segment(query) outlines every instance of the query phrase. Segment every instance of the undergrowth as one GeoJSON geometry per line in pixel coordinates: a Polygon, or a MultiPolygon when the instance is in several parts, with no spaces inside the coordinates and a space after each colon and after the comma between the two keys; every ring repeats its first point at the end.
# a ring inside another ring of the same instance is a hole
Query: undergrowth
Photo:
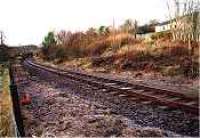
{"type": "Polygon", "coordinates": [[[9,79],[8,70],[6,69],[1,68],[1,74],[0,74],[2,78],[2,88],[0,92],[0,137],[11,137],[15,136],[13,120],[12,108],[12,104],[10,95],[9,90],[9,79]]]}
{"type": "Polygon", "coordinates": [[[118,32],[117,34],[113,35],[113,33],[108,34],[104,35],[100,35],[94,32],[92,33],[82,33],[78,32],[70,35],[67,40],[54,46],[50,46],[45,52],[41,52],[41,57],[45,58],[44,59],[56,61],[57,64],[61,63],[78,58],[90,58],[91,65],[97,67],[107,67],[111,69],[113,68],[119,70],[129,70],[136,71],[134,70],[149,71],[154,71],[162,73],[164,75],[168,75],[172,76],[177,75],[182,75],[186,77],[194,78],[199,76],[199,43],[192,43],[192,53],[190,48],[189,50],[188,44],[181,41],[172,41],[169,31],[167,34],[161,33],[153,35],[150,41],[139,39],[135,39],[132,34],[122,33],[118,32]]]}

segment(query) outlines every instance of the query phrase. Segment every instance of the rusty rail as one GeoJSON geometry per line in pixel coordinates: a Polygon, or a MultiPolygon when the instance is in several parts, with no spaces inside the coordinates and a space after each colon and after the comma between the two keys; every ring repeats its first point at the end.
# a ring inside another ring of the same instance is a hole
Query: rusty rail
{"type": "Polygon", "coordinates": [[[104,78],[85,74],[73,71],[66,70],[62,70],[44,65],[38,64],[39,63],[34,63],[31,61],[26,61],[26,64],[30,67],[34,67],[38,69],[44,70],[58,75],[61,75],[76,81],[83,82],[95,87],[102,88],[110,90],[106,92],[115,91],[117,91],[117,95],[122,94],[127,95],[124,97],[129,98],[134,97],[138,97],[145,101],[151,101],[152,103],[156,103],[161,105],[165,105],[172,108],[177,108],[199,115],[198,98],[190,98],[180,93],[175,92],[167,90],[155,88],[147,86],[140,85],[122,81],[104,78]],[[118,85],[107,85],[111,83],[114,83],[118,85]],[[144,92],[138,92],[138,90],[142,90],[144,92]]]}

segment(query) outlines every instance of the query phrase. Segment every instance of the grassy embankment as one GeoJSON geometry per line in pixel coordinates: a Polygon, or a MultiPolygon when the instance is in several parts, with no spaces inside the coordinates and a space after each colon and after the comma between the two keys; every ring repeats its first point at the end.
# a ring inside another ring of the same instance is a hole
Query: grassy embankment
{"type": "Polygon", "coordinates": [[[120,71],[134,71],[153,72],[157,72],[167,76],[177,76],[177,75],[194,78],[199,76],[199,43],[192,43],[193,51],[194,51],[191,56],[190,51],[188,48],[188,44],[181,41],[172,41],[169,34],[163,35],[156,35],[152,36],[150,40],[134,39],[134,36],[130,34],[119,33],[114,36],[112,34],[104,35],[105,36],[98,35],[94,37],[89,36],[86,34],[82,35],[81,39],[75,33],[71,36],[63,43],[49,47],[45,54],[41,54],[41,57],[46,60],[52,61],[56,64],[65,63],[72,63],[79,67],[85,68],[102,67],[107,71],[115,70],[120,71]]]}
{"type": "Polygon", "coordinates": [[[96,60],[92,60],[92,65],[95,66],[101,66],[106,67],[109,69],[127,70],[134,71],[156,72],[160,72],[163,75],[172,76],[179,75],[183,75],[189,77],[197,77],[199,74],[198,68],[199,66],[199,46],[196,44],[192,45],[194,46],[194,52],[192,56],[189,56],[188,44],[181,42],[173,42],[169,40],[164,40],[160,39],[162,40],[154,40],[150,42],[141,41],[137,43],[127,45],[123,45],[119,48],[113,51],[105,50],[103,54],[101,55],[104,55],[109,52],[112,53],[111,56],[105,58],[100,56],[100,58],[96,60]]]}
{"type": "Polygon", "coordinates": [[[0,65],[0,98],[0,137],[14,137],[15,135],[15,131],[13,121],[12,103],[11,100],[9,86],[10,82],[9,81],[9,73],[7,68],[3,67],[0,65]]]}

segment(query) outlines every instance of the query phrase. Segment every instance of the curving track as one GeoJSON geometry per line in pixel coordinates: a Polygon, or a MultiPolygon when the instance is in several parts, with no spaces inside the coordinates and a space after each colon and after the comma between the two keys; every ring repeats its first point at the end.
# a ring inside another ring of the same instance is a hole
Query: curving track
{"type": "Polygon", "coordinates": [[[92,87],[98,88],[99,89],[103,89],[103,92],[113,94],[113,96],[117,96],[126,98],[130,100],[142,101],[145,104],[156,104],[160,106],[164,105],[171,108],[177,108],[194,114],[198,116],[199,114],[199,107],[198,98],[191,98],[187,97],[183,94],[167,90],[154,88],[147,86],[140,85],[122,81],[104,78],[86,74],[81,73],[69,70],[62,70],[47,66],[36,63],[30,60],[27,60],[24,62],[26,67],[31,68],[37,70],[43,70],[59,75],[69,78],[69,79],[77,81],[83,83],[88,84],[92,87]]]}

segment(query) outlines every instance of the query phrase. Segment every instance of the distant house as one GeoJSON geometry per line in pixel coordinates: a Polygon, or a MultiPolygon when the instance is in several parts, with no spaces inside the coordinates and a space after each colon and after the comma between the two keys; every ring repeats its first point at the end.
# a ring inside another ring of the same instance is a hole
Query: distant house
{"type": "Polygon", "coordinates": [[[167,21],[160,23],[155,26],[155,32],[163,32],[170,31],[172,27],[173,28],[176,28],[176,24],[175,20],[171,21],[167,21]]]}
{"type": "Polygon", "coordinates": [[[194,11],[193,16],[197,18],[192,18],[192,15],[186,15],[181,17],[180,16],[178,20],[174,19],[160,23],[155,26],[155,32],[164,32],[169,31],[174,29],[175,31],[175,35],[174,37],[178,38],[183,40],[186,39],[190,38],[194,40],[200,41],[200,16],[199,12],[195,12],[194,11]],[[194,21],[196,24],[196,26],[193,26],[194,21]],[[193,31],[196,30],[196,32],[193,31]]]}
{"type": "Polygon", "coordinates": [[[147,23],[146,25],[140,26],[138,27],[137,32],[137,38],[147,39],[147,40],[151,38],[151,37],[155,32],[155,26],[158,24],[150,24],[148,25],[147,23]]]}
{"type": "Polygon", "coordinates": [[[137,37],[140,38],[146,39],[150,39],[153,34],[156,33],[173,31],[174,30],[173,38],[177,38],[183,40],[188,40],[189,37],[192,40],[196,40],[200,42],[200,14],[199,12],[195,12],[194,11],[193,16],[197,18],[192,18],[192,16],[191,15],[187,15],[180,17],[179,16],[179,20],[174,19],[170,20],[155,24],[151,24],[147,25],[139,26],[137,32],[137,37]],[[196,26],[193,26],[194,21],[196,24],[196,26]],[[195,30],[197,31],[194,31],[195,30]]]}

